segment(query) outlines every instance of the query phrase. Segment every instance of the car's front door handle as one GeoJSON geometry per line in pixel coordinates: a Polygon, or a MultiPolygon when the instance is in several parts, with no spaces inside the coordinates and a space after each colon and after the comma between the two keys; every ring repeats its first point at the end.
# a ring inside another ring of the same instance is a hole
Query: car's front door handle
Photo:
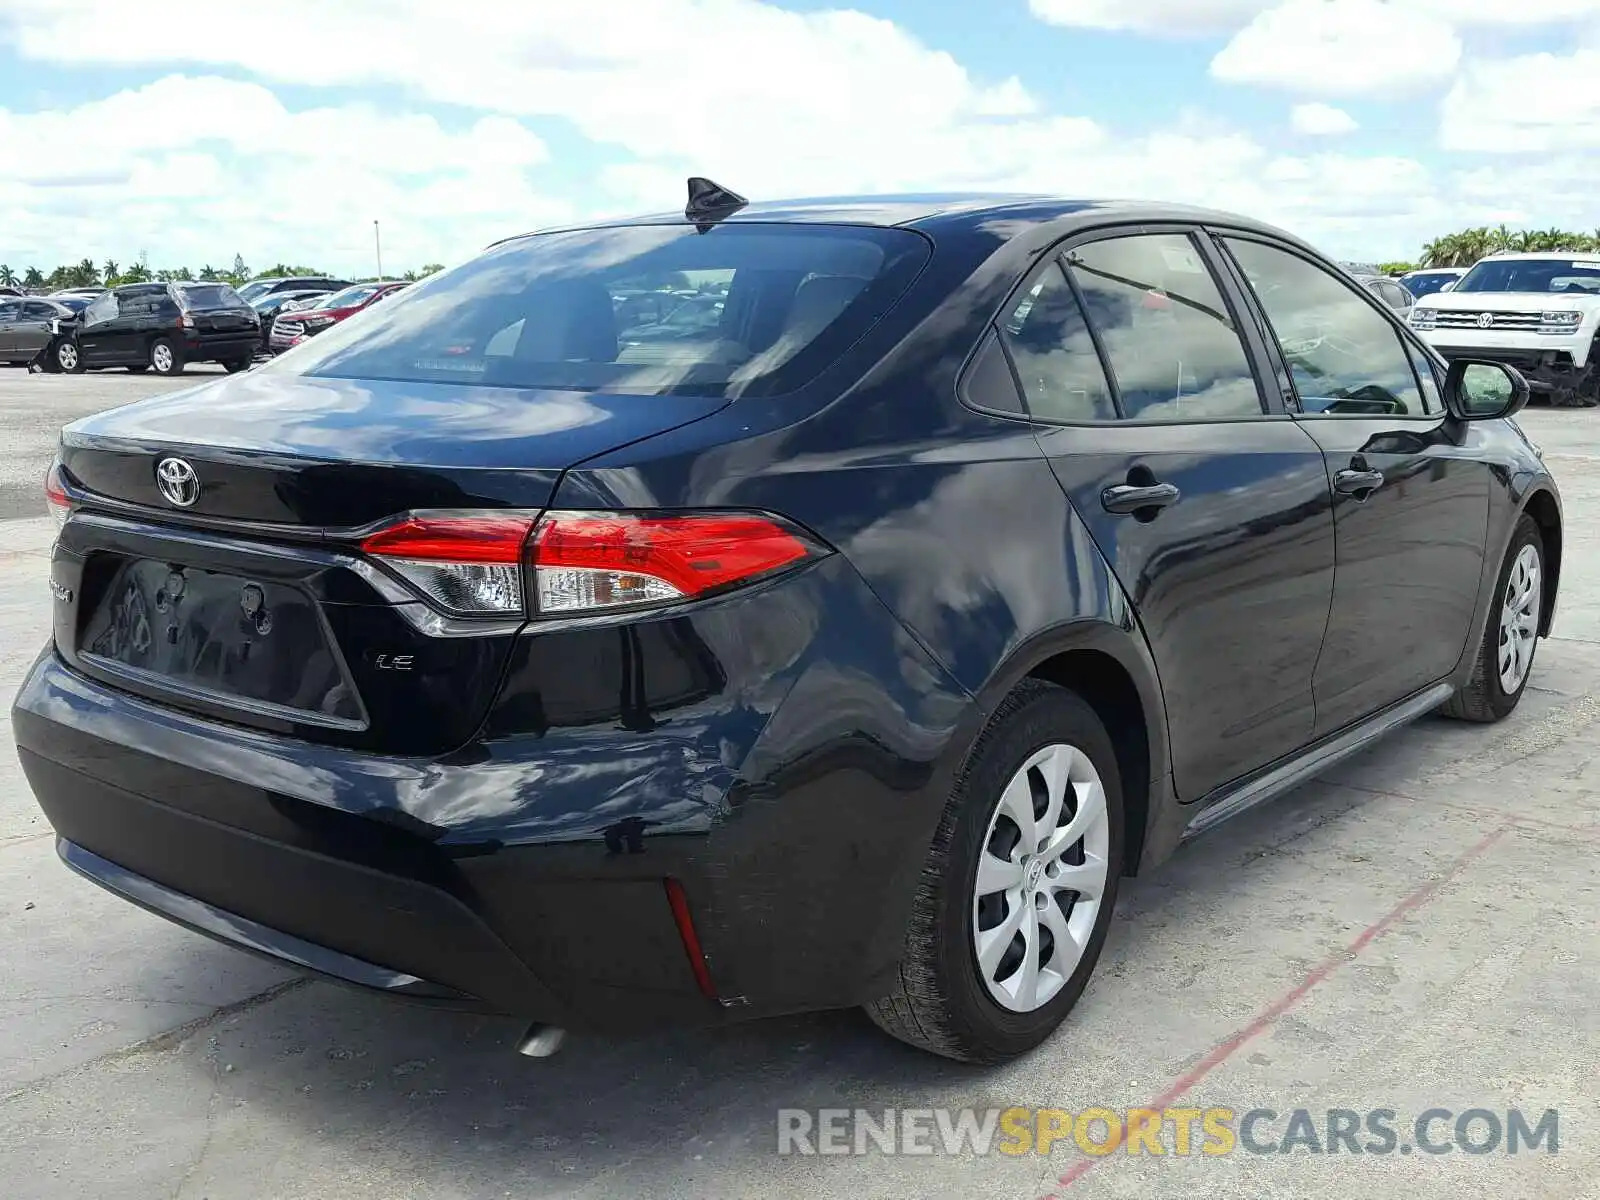
{"type": "Polygon", "coordinates": [[[1146,511],[1159,511],[1177,502],[1181,496],[1180,490],[1170,483],[1156,483],[1144,486],[1128,484],[1107,487],[1102,492],[1101,498],[1103,507],[1107,512],[1119,515],[1128,515],[1146,511]]]}
{"type": "Polygon", "coordinates": [[[1342,494],[1353,495],[1362,498],[1377,490],[1384,483],[1384,475],[1380,471],[1369,469],[1346,469],[1337,472],[1334,478],[1335,489],[1342,494]]]}

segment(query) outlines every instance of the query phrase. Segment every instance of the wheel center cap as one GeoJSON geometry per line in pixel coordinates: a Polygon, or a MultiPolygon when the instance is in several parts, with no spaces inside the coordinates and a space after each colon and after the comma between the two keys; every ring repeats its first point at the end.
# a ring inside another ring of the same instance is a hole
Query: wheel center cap
{"type": "Polygon", "coordinates": [[[1024,875],[1025,886],[1031,890],[1037,889],[1044,874],[1046,863],[1041,859],[1035,858],[1027,864],[1024,875]]]}

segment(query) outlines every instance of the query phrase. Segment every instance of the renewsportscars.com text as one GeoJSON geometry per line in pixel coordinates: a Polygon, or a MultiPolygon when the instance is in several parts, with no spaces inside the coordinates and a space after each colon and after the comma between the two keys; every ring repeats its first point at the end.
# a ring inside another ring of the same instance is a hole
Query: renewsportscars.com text
{"type": "Polygon", "coordinates": [[[1296,1154],[1406,1155],[1559,1153],[1559,1109],[1526,1114],[1519,1110],[1429,1108],[1410,1118],[1392,1109],[1235,1109],[1219,1107],[1115,1110],[1097,1106],[1076,1112],[1052,1108],[1011,1107],[1003,1109],[782,1109],[777,1114],[777,1150],[780,1155],[1049,1155],[1054,1153],[1175,1155],[1296,1154]]]}

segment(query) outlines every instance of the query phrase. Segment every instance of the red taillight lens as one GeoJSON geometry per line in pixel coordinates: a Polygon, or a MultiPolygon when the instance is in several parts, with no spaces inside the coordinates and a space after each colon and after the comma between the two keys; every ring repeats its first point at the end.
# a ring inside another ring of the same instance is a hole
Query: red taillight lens
{"type": "Polygon", "coordinates": [[[61,466],[58,460],[52,464],[47,473],[44,488],[47,509],[59,529],[65,525],[72,511],[72,503],[66,492],[62,481],[61,466]]]}
{"type": "Polygon", "coordinates": [[[502,514],[436,514],[418,513],[372,534],[362,541],[362,550],[383,560],[440,607],[457,615],[476,616],[521,615],[524,611],[522,572],[524,546],[533,527],[532,515],[502,514]]]}
{"type": "Polygon", "coordinates": [[[614,512],[551,511],[537,522],[526,512],[419,512],[365,536],[360,549],[379,559],[442,610],[460,616],[519,616],[525,614],[524,571],[532,572],[528,587],[538,615],[561,617],[685,601],[750,583],[827,553],[827,548],[782,519],[761,513],[649,514],[614,512]]]}
{"type": "Polygon", "coordinates": [[[551,512],[542,517],[533,537],[534,593],[539,614],[555,616],[680,601],[751,582],[827,552],[824,548],[787,523],[766,514],[726,513],[655,515],[601,512],[551,512]]]}

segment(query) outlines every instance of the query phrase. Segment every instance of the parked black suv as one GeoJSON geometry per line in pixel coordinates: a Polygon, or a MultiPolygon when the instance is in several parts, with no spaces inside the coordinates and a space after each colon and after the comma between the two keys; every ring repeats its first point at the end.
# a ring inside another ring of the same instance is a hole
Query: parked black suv
{"type": "Polygon", "coordinates": [[[1361,284],[1292,236],[1240,217],[1174,206],[938,197],[752,205],[702,184],[683,213],[512,239],[328,330],[251,373],[88,417],[66,428],[46,497],[61,526],[50,569],[55,634],[16,696],[12,727],[26,773],[71,867],[122,896],[199,931],[324,976],[396,995],[598,1028],[730,1020],[860,1003],[897,1036],[958,1059],[999,1060],[1037,1045],[1063,1018],[1091,978],[1124,874],[1154,868],[1187,836],[1265,801],[1425,712],[1490,723],[1517,706],[1554,611],[1564,540],[1557,486],[1513,419],[1529,390],[1509,367],[1441,360],[1361,284]],[[723,307],[668,334],[624,299],[685,288],[723,307]]]}
{"type": "Polygon", "coordinates": [[[92,301],[73,324],[63,326],[51,348],[55,368],[70,373],[109,367],[125,367],[133,373],[149,369],[163,375],[176,375],[193,362],[221,362],[231,373],[248,368],[260,344],[260,316],[228,284],[210,282],[134,283],[111,289],[92,301]]]}

